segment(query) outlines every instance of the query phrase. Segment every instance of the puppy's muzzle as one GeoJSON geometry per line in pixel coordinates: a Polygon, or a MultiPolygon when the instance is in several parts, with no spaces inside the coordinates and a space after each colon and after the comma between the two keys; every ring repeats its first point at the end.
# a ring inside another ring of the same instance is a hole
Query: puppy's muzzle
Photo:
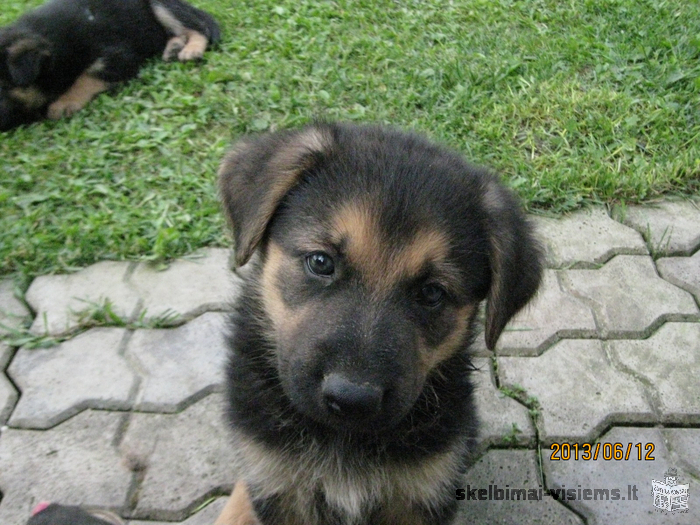
{"type": "Polygon", "coordinates": [[[363,420],[370,419],[380,413],[385,392],[381,387],[366,382],[361,384],[352,381],[343,375],[336,373],[331,373],[324,378],[322,386],[323,400],[328,411],[335,416],[356,420],[363,420]]]}

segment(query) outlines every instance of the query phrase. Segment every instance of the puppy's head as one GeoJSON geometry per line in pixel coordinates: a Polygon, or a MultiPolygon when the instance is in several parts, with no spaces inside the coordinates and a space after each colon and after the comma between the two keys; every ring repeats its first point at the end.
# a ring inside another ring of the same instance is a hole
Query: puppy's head
{"type": "Polygon", "coordinates": [[[264,312],[268,339],[274,342],[271,357],[285,393],[299,412],[333,427],[373,430],[392,426],[408,413],[432,377],[439,375],[455,356],[467,352],[479,303],[486,298],[486,342],[492,349],[507,321],[534,295],[540,280],[540,253],[517,203],[493,176],[464,162],[461,158],[416,136],[378,127],[318,124],[295,131],[278,132],[239,142],[225,158],[220,169],[220,188],[227,216],[233,228],[237,265],[243,265],[259,249],[261,264],[251,277],[264,312]]]}
{"type": "Polygon", "coordinates": [[[41,111],[47,102],[47,98],[43,91],[36,85],[36,81],[50,62],[51,58],[51,50],[49,42],[38,35],[10,28],[0,29],[0,131],[8,130],[19,125],[36,120],[41,117],[41,111]]]}

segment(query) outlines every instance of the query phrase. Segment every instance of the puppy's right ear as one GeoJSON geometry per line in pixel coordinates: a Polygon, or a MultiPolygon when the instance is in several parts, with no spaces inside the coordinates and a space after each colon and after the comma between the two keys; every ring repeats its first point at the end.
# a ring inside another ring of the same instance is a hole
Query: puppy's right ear
{"type": "Polygon", "coordinates": [[[7,65],[10,75],[13,84],[18,87],[26,87],[32,84],[39,75],[45,62],[51,55],[50,47],[47,41],[39,37],[25,37],[17,41],[7,48],[7,65]]]}
{"type": "Polygon", "coordinates": [[[219,170],[219,187],[226,215],[233,229],[236,266],[242,266],[248,261],[263,238],[268,224],[282,199],[295,186],[302,174],[316,163],[321,155],[329,152],[334,144],[330,127],[319,125],[314,125],[297,131],[282,131],[239,141],[224,157],[219,170]]]}

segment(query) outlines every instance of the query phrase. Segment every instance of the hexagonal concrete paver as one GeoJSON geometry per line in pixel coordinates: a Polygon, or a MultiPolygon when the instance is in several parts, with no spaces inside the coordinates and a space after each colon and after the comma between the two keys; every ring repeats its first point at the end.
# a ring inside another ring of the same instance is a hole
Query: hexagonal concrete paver
{"type": "Polygon", "coordinates": [[[179,522],[165,522],[143,521],[137,520],[129,521],[127,525],[174,525],[174,523],[178,523],[182,525],[210,525],[215,522],[216,519],[223,509],[227,500],[226,496],[215,500],[207,505],[202,509],[183,521],[179,522]]]}
{"type": "Polygon", "coordinates": [[[125,280],[131,263],[124,262],[103,261],[88,267],[76,273],[67,275],[51,275],[36,277],[26,293],[26,300],[36,313],[30,332],[37,334],[48,333],[54,335],[62,334],[70,331],[79,325],[80,313],[102,305],[108,298],[112,309],[118,316],[127,319],[135,313],[139,299],[137,294],[127,286],[125,280]]]}
{"type": "Polygon", "coordinates": [[[607,342],[608,347],[621,364],[637,376],[641,377],[652,393],[651,398],[656,407],[661,412],[664,422],[700,423],[700,379],[697,375],[700,371],[700,322],[694,323],[667,323],[649,338],[644,340],[620,340],[607,342]]]}
{"type": "Polygon", "coordinates": [[[526,446],[534,444],[535,434],[533,425],[526,408],[515,400],[505,395],[497,389],[494,381],[492,367],[489,359],[483,358],[474,359],[474,364],[478,370],[472,374],[475,387],[475,398],[477,411],[480,421],[478,443],[478,448],[483,451],[489,446],[526,446]]]}
{"type": "Polygon", "coordinates": [[[656,205],[630,206],[623,210],[619,209],[614,210],[613,216],[646,236],[649,247],[654,254],[679,255],[689,255],[700,247],[700,201],[684,200],[680,201],[663,201],[656,205]]]}
{"type": "Polygon", "coordinates": [[[593,309],[600,334],[604,338],[644,337],[664,320],[682,320],[688,318],[696,318],[700,313],[694,300],[690,294],[660,278],[657,274],[650,257],[620,255],[614,258],[598,270],[571,270],[562,274],[562,282],[565,288],[590,303],[593,309]]]}
{"type": "Polygon", "coordinates": [[[659,273],[664,279],[694,295],[697,301],[700,302],[700,250],[691,257],[671,257],[658,259],[656,263],[659,273]]]}
{"type": "Polygon", "coordinates": [[[464,499],[458,501],[460,512],[455,524],[462,525],[474,524],[505,525],[563,524],[583,524],[582,520],[574,513],[552,498],[545,495],[545,488],[539,479],[536,452],[527,450],[491,450],[467,472],[464,481],[464,499]]]}
{"type": "Polygon", "coordinates": [[[542,284],[536,298],[513,318],[501,335],[496,348],[498,355],[511,355],[534,356],[539,355],[559,339],[570,337],[576,338],[593,337],[596,333],[596,326],[591,308],[582,301],[562,289],[558,277],[563,271],[545,270],[542,284]]]}
{"type": "Polygon", "coordinates": [[[554,268],[594,268],[616,255],[624,254],[643,255],[648,253],[644,240],[638,232],[610,218],[602,206],[576,212],[564,218],[538,218],[536,222],[538,235],[545,247],[548,266],[554,268]]]}
{"type": "Polygon", "coordinates": [[[213,494],[224,494],[232,489],[236,476],[233,466],[235,453],[223,413],[223,395],[212,394],[177,414],[170,415],[134,413],[120,447],[124,457],[145,468],[143,480],[138,490],[138,501],[131,518],[172,521],[182,520],[213,494]]]}
{"type": "Polygon", "coordinates": [[[41,501],[51,501],[64,504],[92,506],[119,510],[125,506],[133,474],[124,465],[113,443],[121,423],[122,414],[88,410],[48,431],[6,429],[0,438],[0,490],[4,495],[0,505],[0,523],[10,525],[25,524],[34,506],[41,501]]]}
{"type": "Polygon", "coordinates": [[[661,431],[655,428],[616,427],[601,438],[599,443],[593,444],[591,455],[595,454],[596,446],[600,445],[596,460],[587,460],[581,455],[577,459],[551,461],[551,450],[543,450],[543,466],[549,488],[568,489],[566,504],[582,514],[590,525],[656,525],[660,523],[672,523],[676,525],[696,525],[700,520],[700,505],[694,505],[692,500],[697,484],[682,467],[674,462],[667,449],[661,431]],[[664,481],[668,468],[678,468],[678,481],[691,483],[688,513],[665,513],[655,508],[652,493],[652,480],[664,481]],[[615,446],[618,442],[623,459],[615,460],[615,446]]]}
{"type": "Polygon", "coordinates": [[[138,379],[120,353],[127,330],[111,328],[96,328],[54,347],[46,349],[20,349],[9,366],[8,373],[21,391],[21,396],[9,420],[9,425],[26,428],[48,428],[86,408],[117,409],[129,408],[138,379]]]}
{"type": "Polygon", "coordinates": [[[661,431],[672,453],[673,460],[679,462],[679,466],[690,472],[695,478],[700,479],[700,428],[668,428],[661,431]]]}
{"type": "Polygon", "coordinates": [[[0,280],[0,336],[8,333],[12,330],[21,328],[25,321],[30,317],[31,313],[24,304],[15,295],[15,287],[12,279],[7,278],[0,280]]]}
{"type": "Polygon", "coordinates": [[[631,377],[614,369],[608,361],[600,341],[594,340],[562,340],[539,357],[498,357],[498,370],[502,385],[523,388],[528,396],[535,397],[541,407],[541,418],[540,439],[546,444],[558,441],[575,441],[580,442],[592,440],[608,425],[615,422],[653,422],[654,414],[646,399],[641,385],[631,377]]]}
{"type": "Polygon", "coordinates": [[[203,249],[199,257],[193,256],[189,258],[176,260],[165,271],[158,271],[145,263],[139,263],[128,281],[142,300],[147,319],[169,313],[176,313],[183,319],[191,319],[207,311],[228,309],[236,291],[236,284],[239,280],[230,269],[230,249],[203,249]]]}
{"type": "Polygon", "coordinates": [[[132,356],[137,360],[143,378],[135,402],[136,410],[171,412],[182,409],[186,403],[222,388],[224,367],[227,350],[224,338],[226,327],[226,314],[209,312],[178,328],[168,329],[137,330],[128,342],[127,355],[132,356]]]}

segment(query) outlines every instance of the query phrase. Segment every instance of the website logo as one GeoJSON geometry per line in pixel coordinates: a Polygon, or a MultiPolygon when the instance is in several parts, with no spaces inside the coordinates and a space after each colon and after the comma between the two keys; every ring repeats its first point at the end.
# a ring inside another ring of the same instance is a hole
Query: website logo
{"type": "Polygon", "coordinates": [[[665,473],[663,481],[652,480],[652,494],[654,507],[666,513],[685,513],[689,512],[688,500],[689,498],[689,484],[680,484],[677,474],[677,469],[671,468],[665,473]]]}

